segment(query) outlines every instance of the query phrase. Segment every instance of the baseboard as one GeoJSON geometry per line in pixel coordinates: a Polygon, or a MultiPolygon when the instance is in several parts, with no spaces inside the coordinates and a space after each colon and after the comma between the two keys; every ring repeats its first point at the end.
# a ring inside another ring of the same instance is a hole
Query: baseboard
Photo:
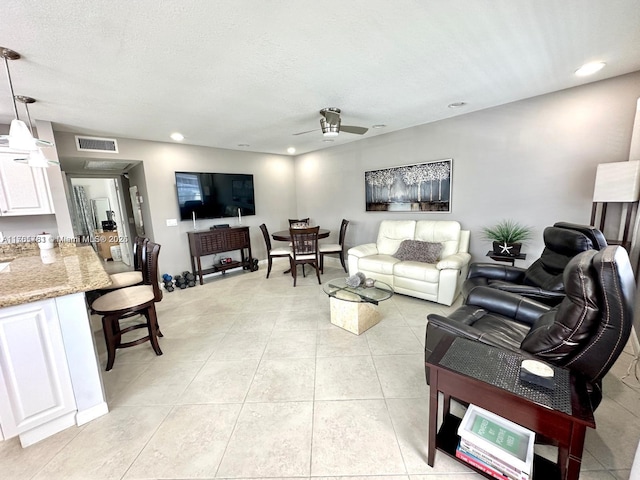
{"type": "Polygon", "coordinates": [[[106,402],[101,402],[101,403],[90,408],[82,411],[77,412],[75,420],[76,425],[79,426],[83,425],[108,413],[109,411],[108,406],[106,402]]]}
{"type": "Polygon", "coordinates": [[[75,426],[75,418],[76,412],[74,411],[48,422],[45,424],[27,431],[19,435],[20,440],[22,447],[27,447],[70,427],[75,426]]]}

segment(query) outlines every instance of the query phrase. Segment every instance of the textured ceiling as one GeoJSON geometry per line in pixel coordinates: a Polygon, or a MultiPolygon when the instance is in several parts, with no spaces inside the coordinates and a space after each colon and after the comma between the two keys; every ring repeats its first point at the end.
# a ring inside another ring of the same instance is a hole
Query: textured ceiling
{"type": "MultiPolygon", "coordinates": [[[[43,2],[4,0],[0,24],[0,45],[17,51],[24,58],[9,63],[16,93],[38,99],[30,108],[32,118],[51,121],[55,130],[170,142],[170,132],[183,132],[187,144],[282,154],[291,146],[303,153],[640,70],[640,0],[537,0],[359,1],[135,0],[88,1],[54,0],[43,2]],[[369,131],[363,137],[342,132],[333,143],[324,143],[320,130],[295,137],[296,132],[319,129],[320,108],[341,107],[343,124],[369,127],[379,123],[388,127],[369,131]],[[593,77],[580,78],[572,74],[579,65],[597,59],[608,65],[593,77]],[[446,106],[453,102],[466,102],[465,106],[454,110],[446,106]]],[[[0,121],[7,123],[13,116],[6,76],[0,73],[0,121]]]]}

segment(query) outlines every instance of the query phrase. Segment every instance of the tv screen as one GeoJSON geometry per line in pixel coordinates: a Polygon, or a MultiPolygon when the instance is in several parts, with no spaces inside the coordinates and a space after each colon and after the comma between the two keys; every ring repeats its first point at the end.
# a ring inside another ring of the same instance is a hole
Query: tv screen
{"type": "Polygon", "coordinates": [[[253,182],[253,175],[245,174],[209,173],[186,172],[176,172],[176,186],[181,220],[192,220],[194,211],[196,219],[233,217],[237,217],[240,210],[242,216],[255,214],[255,206],[253,182]]]}

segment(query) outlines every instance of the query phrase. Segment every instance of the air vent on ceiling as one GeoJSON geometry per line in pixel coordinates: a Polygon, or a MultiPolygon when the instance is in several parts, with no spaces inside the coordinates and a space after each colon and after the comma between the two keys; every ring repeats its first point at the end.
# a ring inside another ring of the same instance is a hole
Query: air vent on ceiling
{"type": "Polygon", "coordinates": [[[118,153],[117,141],[114,139],[94,137],[79,136],[75,136],[77,151],[94,152],[99,152],[118,153]]]}

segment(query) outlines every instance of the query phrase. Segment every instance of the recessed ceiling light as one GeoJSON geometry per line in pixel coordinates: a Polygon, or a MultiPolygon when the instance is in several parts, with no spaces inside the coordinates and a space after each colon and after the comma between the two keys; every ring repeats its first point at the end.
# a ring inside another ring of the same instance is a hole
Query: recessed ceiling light
{"type": "Polygon", "coordinates": [[[290,154],[294,154],[296,151],[297,150],[293,147],[289,147],[287,150],[288,153],[290,154]]]}
{"type": "Polygon", "coordinates": [[[606,64],[603,62],[591,62],[581,66],[575,71],[575,75],[580,76],[586,76],[591,75],[601,70],[606,64]]]}
{"type": "Polygon", "coordinates": [[[184,136],[180,133],[179,132],[175,132],[170,135],[171,140],[178,141],[178,142],[184,140],[184,136]]]}
{"type": "Polygon", "coordinates": [[[237,147],[248,147],[251,145],[246,143],[241,143],[237,145],[239,146],[237,147]]]}
{"type": "Polygon", "coordinates": [[[385,128],[388,125],[382,124],[375,124],[377,125],[373,125],[372,128],[375,129],[385,128]]]}
{"type": "Polygon", "coordinates": [[[448,105],[448,108],[458,108],[466,105],[466,102],[455,102],[448,105]]]}

